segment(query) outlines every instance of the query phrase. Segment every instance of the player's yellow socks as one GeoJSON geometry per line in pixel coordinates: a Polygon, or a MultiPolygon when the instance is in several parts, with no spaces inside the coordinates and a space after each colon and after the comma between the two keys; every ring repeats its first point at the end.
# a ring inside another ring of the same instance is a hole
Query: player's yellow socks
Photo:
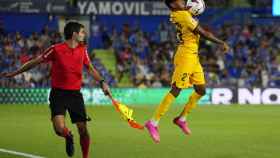
{"type": "Polygon", "coordinates": [[[189,98],[189,100],[185,106],[184,109],[180,115],[181,118],[185,117],[189,114],[192,109],[196,107],[197,103],[202,96],[197,93],[194,91],[189,98]]]}
{"type": "Polygon", "coordinates": [[[154,121],[158,122],[160,119],[166,112],[167,111],[174,100],[175,98],[169,91],[168,93],[164,98],[160,104],[155,112],[154,116],[153,117],[154,121]]]}

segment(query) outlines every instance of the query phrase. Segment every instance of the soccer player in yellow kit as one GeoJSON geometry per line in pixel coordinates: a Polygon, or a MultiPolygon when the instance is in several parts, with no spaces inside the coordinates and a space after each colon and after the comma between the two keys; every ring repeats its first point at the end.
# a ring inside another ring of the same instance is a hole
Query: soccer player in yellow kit
{"type": "Polygon", "coordinates": [[[176,53],[174,59],[174,64],[175,68],[173,73],[171,85],[171,89],[165,96],[156,110],[152,118],[145,123],[145,127],[146,127],[153,140],[158,144],[160,140],[160,136],[158,130],[158,126],[160,119],[165,113],[169,108],[172,103],[179,94],[182,89],[187,88],[193,86],[194,90],[180,115],[176,117],[172,122],[179,127],[185,134],[191,134],[191,131],[186,120],[187,117],[191,110],[196,107],[198,101],[205,93],[205,81],[203,69],[199,61],[198,51],[199,47],[199,40],[201,35],[208,40],[220,45],[223,49],[224,52],[226,52],[230,49],[228,44],[214,36],[213,34],[203,29],[199,24],[193,17],[192,13],[186,7],[186,2],[183,0],[165,0],[165,3],[171,11],[170,16],[170,20],[176,27],[177,31],[177,35],[179,42],[176,53]]]}

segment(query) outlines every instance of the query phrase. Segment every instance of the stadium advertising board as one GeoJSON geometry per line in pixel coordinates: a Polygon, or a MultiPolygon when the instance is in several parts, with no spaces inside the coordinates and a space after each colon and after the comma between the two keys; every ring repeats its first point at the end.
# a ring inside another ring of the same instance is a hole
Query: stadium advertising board
{"type": "MultiPolygon", "coordinates": [[[[158,88],[154,89],[150,88],[144,89],[130,88],[126,88],[128,89],[112,89],[112,92],[116,100],[129,105],[140,105],[138,106],[147,105],[157,105],[164,96],[169,89],[165,88],[158,88]]],[[[111,104],[110,100],[105,96],[104,96],[102,91],[99,89],[94,89],[92,92],[92,101],[94,101],[90,103],[104,105],[111,104]]],[[[192,92],[192,89],[189,89],[182,91],[182,93],[176,100],[174,104],[177,105],[183,105],[187,102],[188,96],[190,96],[192,92]]],[[[210,104],[210,101],[211,89],[207,89],[207,95],[206,95],[201,99],[199,103],[202,104],[210,104]]]]}
{"type": "Polygon", "coordinates": [[[107,0],[80,0],[74,5],[70,3],[65,0],[20,0],[22,1],[14,0],[1,0],[0,12],[8,12],[31,13],[47,13],[62,14],[69,13],[73,14],[90,15],[140,15],[144,16],[157,15],[168,15],[169,11],[165,5],[162,1],[152,1],[130,0],[121,1],[107,0]]]}
{"type": "Polygon", "coordinates": [[[272,12],[273,16],[280,16],[280,1],[278,0],[273,0],[272,7],[272,12]]]}
{"type": "Polygon", "coordinates": [[[236,103],[241,105],[246,104],[267,104],[280,105],[280,89],[278,88],[264,88],[266,89],[256,88],[251,89],[243,88],[234,89],[224,88],[216,88],[212,90],[211,99],[211,103],[214,104],[221,104],[228,105],[236,103]]]}
{"type": "MultiPolygon", "coordinates": [[[[280,88],[263,88],[265,89],[257,88],[252,89],[242,88],[235,89],[225,88],[214,88],[212,89],[207,89],[207,94],[200,100],[199,104],[202,105],[212,104],[215,105],[248,104],[264,104],[269,105],[271,104],[276,105],[280,105],[280,88]]],[[[153,89],[121,88],[116,88],[111,90],[117,100],[126,104],[133,106],[153,105],[157,105],[169,89],[165,88],[153,89]]],[[[48,96],[51,89],[0,89],[0,104],[48,104],[48,96]]],[[[84,99],[87,105],[111,105],[110,101],[103,93],[100,89],[81,89],[84,96],[84,99]]],[[[181,95],[177,98],[174,104],[177,105],[184,105],[187,101],[188,96],[192,93],[192,89],[188,89],[183,91],[181,95]]]]}
{"type": "Polygon", "coordinates": [[[159,1],[89,1],[83,0],[85,1],[78,1],[77,5],[79,12],[79,14],[86,15],[137,15],[147,16],[156,15],[168,15],[169,11],[163,3],[159,1]]]}
{"type": "Polygon", "coordinates": [[[56,13],[61,14],[66,13],[69,8],[69,6],[66,2],[65,0],[24,0],[18,1],[20,0],[0,0],[1,1],[0,12],[4,12],[23,13],[56,13]]]}

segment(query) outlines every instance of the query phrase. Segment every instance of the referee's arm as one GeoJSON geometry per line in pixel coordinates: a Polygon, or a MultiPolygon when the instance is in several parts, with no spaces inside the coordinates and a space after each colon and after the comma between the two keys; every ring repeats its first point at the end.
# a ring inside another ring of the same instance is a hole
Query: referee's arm
{"type": "Polygon", "coordinates": [[[100,74],[94,67],[91,63],[88,65],[88,67],[89,73],[93,76],[95,80],[99,82],[103,80],[103,79],[100,74]]]}
{"type": "Polygon", "coordinates": [[[41,55],[37,57],[33,59],[32,59],[24,64],[17,70],[12,72],[8,72],[0,74],[0,77],[13,77],[24,72],[29,70],[35,67],[44,61],[43,55],[41,55]]]}
{"type": "Polygon", "coordinates": [[[100,86],[102,89],[104,94],[110,97],[112,97],[112,95],[109,87],[107,83],[105,82],[103,78],[100,74],[94,67],[90,62],[88,65],[88,67],[89,73],[93,76],[95,80],[99,82],[100,86]]]}
{"type": "Polygon", "coordinates": [[[29,70],[44,62],[51,61],[53,57],[53,53],[54,51],[53,46],[51,46],[45,50],[42,54],[30,60],[24,64],[17,70],[12,72],[8,72],[2,73],[0,74],[0,78],[3,77],[13,77],[24,72],[29,70]]]}

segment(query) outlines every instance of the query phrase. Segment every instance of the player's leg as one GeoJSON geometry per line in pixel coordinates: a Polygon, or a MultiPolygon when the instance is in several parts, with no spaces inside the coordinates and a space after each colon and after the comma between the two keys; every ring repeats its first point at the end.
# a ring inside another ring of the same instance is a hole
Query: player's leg
{"type": "Polygon", "coordinates": [[[205,80],[204,73],[201,65],[198,61],[198,64],[193,68],[195,68],[194,71],[191,76],[190,79],[191,84],[195,85],[194,86],[194,90],[192,94],[191,94],[187,103],[184,108],[184,109],[180,115],[180,119],[183,120],[185,120],[188,114],[196,107],[197,103],[200,99],[200,98],[204,96],[206,92],[205,83],[206,83],[205,80]]]}
{"type": "Polygon", "coordinates": [[[191,134],[191,131],[189,127],[188,128],[188,123],[186,120],[187,117],[190,112],[196,107],[197,103],[204,94],[205,96],[205,80],[203,71],[201,66],[200,64],[197,66],[197,70],[196,68],[195,73],[191,74],[190,81],[194,86],[195,91],[190,95],[189,99],[180,115],[173,120],[173,121],[176,125],[180,127],[185,134],[191,134]]]}
{"type": "Polygon", "coordinates": [[[193,109],[196,107],[197,103],[200,99],[202,97],[205,95],[205,84],[201,84],[203,85],[194,85],[194,89],[195,89],[190,96],[189,99],[182,112],[180,115],[180,118],[181,116],[183,120],[185,120],[187,116],[191,111],[193,109]]]}
{"type": "Polygon", "coordinates": [[[53,90],[52,88],[50,95],[49,102],[50,100],[50,107],[52,119],[53,128],[55,132],[57,135],[65,138],[66,146],[66,152],[68,156],[73,156],[74,152],[73,137],[70,130],[66,127],[65,122],[65,115],[66,111],[65,102],[66,96],[65,92],[62,91],[64,90],[53,90]]]}
{"type": "Polygon", "coordinates": [[[160,136],[158,130],[158,125],[161,118],[167,111],[172,103],[175,99],[180,93],[181,89],[177,87],[175,83],[172,86],[171,90],[167,93],[163,99],[160,104],[157,108],[152,118],[145,123],[145,127],[146,127],[153,140],[157,143],[159,143],[160,139],[160,136]]]}
{"type": "Polygon", "coordinates": [[[78,122],[76,123],[80,137],[80,143],[82,151],[83,157],[83,158],[87,158],[89,157],[89,153],[90,139],[89,133],[88,131],[86,122],[78,122]]]}
{"type": "Polygon", "coordinates": [[[158,125],[161,118],[167,111],[172,103],[180,93],[182,88],[187,88],[189,85],[189,78],[188,73],[190,69],[190,66],[186,65],[189,62],[180,61],[181,57],[175,57],[175,69],[173,73],[172,80],[172,84],[171,89],[165,96],[158,107],[157,108],[153,116],[150,120],[146,122],[145,126],[148,130],[148,131],[155,142],[159,142],[160,141],[160,137],[158,131],[158,125]]]}
{"type": "Polygon", "coordinates": [[[83,156],[83,158],[88,158],[89,156],[90,138],[90,136],[87,128],[87,124],[86,122],[88,121],[86,113],[86,111],[82,94],[79,92],[74,92],[70,100],[71,102],[68,107],[68,109],[72,123],[76,124],[80,137],[80,144],[83,156]]]}
{"type": "Polygon", "coordinates": [[[175,99],[180,93],[181,92],[181,88],[178,88],[175,83],[173,83],[171,89],[165,96],[158,107],[157,108],[151,120],[152,120],[152,121],[155,125],[159,125],[158,124],[161,118],[168,110],[170,106],[175,99]]]}
{"type": "Polygon", "coordinates": [[[184,61],[180,55],[181,50],[179,49],[177,53],[179,54],[179,56],[175,56],[175,58],[174,62],[175,68],[172,77],[171,85],[171,89],[165,96],[158,107],[157,108],[151,120],[152,123],[157,126],[160,120],[160,119],[166,112],[169,108],[172,103],[180,93],[183,88],[186,88],[190,86],[190,76],[188,75],[192,70],[191,65],[188,64],[191,62],[184,61]]]}

